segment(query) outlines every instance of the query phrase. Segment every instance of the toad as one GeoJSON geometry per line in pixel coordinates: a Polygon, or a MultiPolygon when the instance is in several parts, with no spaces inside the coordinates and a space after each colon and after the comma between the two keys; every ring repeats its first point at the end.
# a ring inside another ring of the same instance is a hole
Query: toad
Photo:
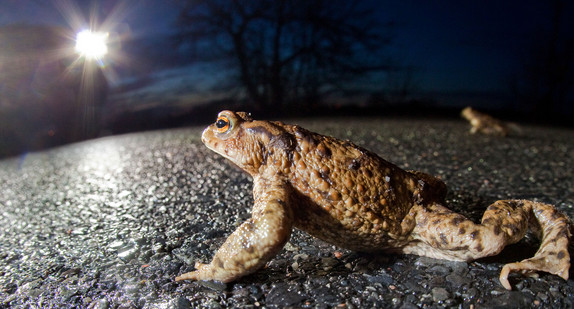
{"type": "Polygon", "coordinates": [[[506,136],[510,133],[511,129],[508,125],[501,121],[487,114],[478,111],[470,107],[467,107],[462,110],[461,115],[464,118],[471,124],[470,134],[480,133],[488,135],[506,136]]]}
{"type": "Polygon", "coordinates": [[[447,188],[441,180],[425,173],[404,170],[361,147],[349,142],[311,132],[299,126],[275,121],[256,121],[244,112],[222,111],[215,122],[203,130],[202,141],[207,147],[231,161],[252,176],[254,183],[252,217],[238,227],[217,251],[209,264],[195,263],[196,270],[179,276],[176,280],[207,280],[230,282],[260,269],[280,251],[289,239],[294,227],[337,246],[361,252],[382,252],[419,255],[456,261],[467,261],[498,254],[506,245],[518,242],[530,228],[541,240],[540,248],[532,258],[504,265],[499,278],[505,288],[512,289],[507,276],[512,272],[530,274],[539,271],[547,272],[568,279],[570,260],[568,249],[570,220],[552,205],[526,200],[501,200],[489,205],[479,225],[443,206],[447,188]]]}

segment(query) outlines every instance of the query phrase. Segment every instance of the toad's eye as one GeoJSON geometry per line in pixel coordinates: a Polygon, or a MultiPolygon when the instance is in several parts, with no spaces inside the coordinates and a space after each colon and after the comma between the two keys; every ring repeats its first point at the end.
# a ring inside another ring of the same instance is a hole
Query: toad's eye
{"type": "Polygon", "coordinates": [[[217,132],[221,133],[225,133],[226,132],[230,129],[231,125],[230,120],[225,116],[219,116],[215,124],[217,128],[217,132]]]}

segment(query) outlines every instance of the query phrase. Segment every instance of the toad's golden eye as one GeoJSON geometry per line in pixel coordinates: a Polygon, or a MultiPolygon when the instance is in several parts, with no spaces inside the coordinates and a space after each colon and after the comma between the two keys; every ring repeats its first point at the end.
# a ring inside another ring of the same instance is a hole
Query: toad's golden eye
{"type": "Polygon", "coordinates": [[[226,132],[230,129],[231,125],[230,120],[225,116],[219,116],[215,124],[217,128],[217,132],[221,133],[225,133],[226,132]]]}

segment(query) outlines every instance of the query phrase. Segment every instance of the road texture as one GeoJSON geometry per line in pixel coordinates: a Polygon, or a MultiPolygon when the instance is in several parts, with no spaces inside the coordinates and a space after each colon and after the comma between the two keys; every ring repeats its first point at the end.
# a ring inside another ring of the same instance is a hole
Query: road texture
{"type": "MultiPolygon", "coordinates": [[[[261,271],[230,284],[173,282],[176,275],[192,270],[195,261],[207,262],[229,233],[248,217],[252,199],[250,178],[200,143],[200,127],[148,132],[102,138],[0,161],[0,308],[127,308],[258,307],[275,308],[292,307],[315,308],[342,307],[352,308],[387,307],[405,308],[428,307],[542,307],[571,308],[574,304],[574,282],[544,273],[538,278],[510,277],[515,290],[506,291],[497,280],[502,264],[533,255],[537,241],[530,237],[504,251],[501,256],[468,263],[443,261],[414,256],[366,255],[340,249],[296,231],[283,251],[261,271]]],[[[525,198],[554,204],[574,218],[574,130],[523,126],[521,136],[502,138],[468,134],[468,124],[460,120],[434,120],[365,118],[293,120],[312,130],[354,141],[404,168],[420,170],[440,176],[449,186],[448,203],[453,208],[478,221],[487,205],[498,199],[525,198]]]]}

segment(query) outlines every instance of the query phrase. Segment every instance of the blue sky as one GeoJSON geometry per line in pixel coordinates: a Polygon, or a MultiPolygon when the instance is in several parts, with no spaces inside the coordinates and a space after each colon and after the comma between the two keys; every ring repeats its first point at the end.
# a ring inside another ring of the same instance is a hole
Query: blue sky
{"type": "MultiPolygon", "coordinates": [[[[415,78],[421,91],[436,94],[445,98],[452,94],[459,96],[466,94],[478,97],[504,93],[508,87],[508,81],[527,54],[526,49],[551,26],[552,8],[549,1],[498,1],[494,0],[472,1],[426,1],[422,0],[374,1],[378,8],[377,14],[384,20],[394,20],[396,24],[393,44],[390,48],[391,54],[403,63],[414,67],[417,73],[415,78]]],[[[156,65],[148,63],[151,69],[137,70],[123,67],[121,72],[131,72],[130,78],[122,81],[127,82],[146,80],[145,87],[138,90],[143,95],[162,97],[161,91],[170,91],[181,94],[181,89],[190,84],[189,91],[199,91],[201,83],[208,83],[209,68],[191,69],[176,60],[182,55],[177,55],[170,43],[168,35],[175,31],[174,24],[178,11],[174,2],[157,0],[123,1],[97,0],[100,16],[112,16],[114,30],[124,34],[129,33],[129,40],[143,40],[158,48],[148,61],[158,60],[156,65]]],[[[92,1],[0,0],[0,26],[13,23],[57,24],[69,27],[78,27],[78,23],[70,21],[70,14],[88,15],[88,9],[75,10],[71,7],[87,8],[92,1]]],[[[566,12],[574,13],[574,5],[566,0],[566,12]]],[[[570,20],[570,29],[574,29],[574,21],[570,20]]],[[[129,56],[129,48],[123,51],[129,56]]]]}

